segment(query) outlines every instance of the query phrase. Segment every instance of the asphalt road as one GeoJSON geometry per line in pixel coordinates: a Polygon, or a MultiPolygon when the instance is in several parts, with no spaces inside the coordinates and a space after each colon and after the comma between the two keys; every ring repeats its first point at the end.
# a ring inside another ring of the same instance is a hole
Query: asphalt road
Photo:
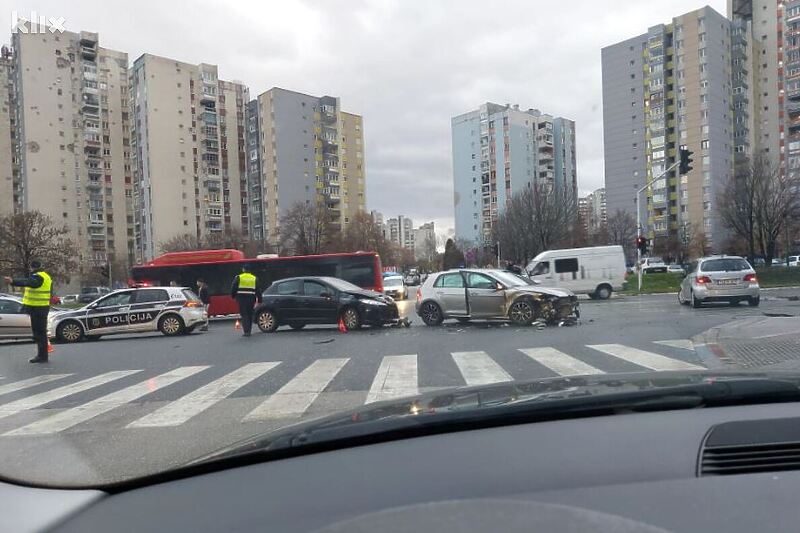
{"type": "Polygon", "coordinates": [[[209,332],[169,338],[159,334],[111,337],[75,345],[56,345],[50,365],[41,366],[26,363],[34,348],[30,343],[2,343],[0,351],[0,476],[58,485],[106,483],[174,467],[252,435],[374,401],[442,388],[509,380],[522,380],[585,373],[606,373],[710,367],[693,348],[690,339],[708,329],[742,317],[770,314],[800,314],[800,302],[785,299],[800,290],[764,292],[760,308],[717,306],[697,310],[677,305],[674,295],[623,297],[604,302],[583,301],[581,324],[567,327],[522,328],[501,324],[449,322],[438,328],[424,327],[413,311],[413,299],[401,303],[402,312],[414,319],[410,328],[381,328],[339,333],[335,327],[319,327],[296,331],[282,328],[274,333],[243,338],[230,320],[213,321],[209,332]]]}

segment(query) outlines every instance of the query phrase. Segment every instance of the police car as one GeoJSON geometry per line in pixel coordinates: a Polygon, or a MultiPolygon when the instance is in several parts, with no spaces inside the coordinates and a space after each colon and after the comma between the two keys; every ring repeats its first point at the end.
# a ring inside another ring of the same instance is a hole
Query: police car
{"type": "Polygon", "coordinates": [[[191,333],[200,322],[205,322],[205,311],[201,302],[194,292],[184,287],[148,287],[116,290],[77,310],[51,313],[48,320],[48,332],[50,337],[62,342],[77,342],[83,340],[94,340],[104,335],[115,334],[159,331],[168,336],[191,333]]]}

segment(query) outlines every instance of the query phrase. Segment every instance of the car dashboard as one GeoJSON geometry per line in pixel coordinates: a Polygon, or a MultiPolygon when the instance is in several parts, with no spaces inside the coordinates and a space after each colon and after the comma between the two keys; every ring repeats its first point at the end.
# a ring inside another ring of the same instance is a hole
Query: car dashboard
{"type": "Polygon", "coordinates": [[[286,532],[337,531],[642,531],[795,531],[800,523],[800,508],[796,502],[800,487],[800,423],[798,403],[679,410],[571,419],[472,430],[370,444],[255,464],[109,493],[92,490],[53,490],[0,486],[3,530],[35,530],[43,526],[62,532],[114,531],[247,531],[263,529],[286,532]],[[750,449],[755,459],[743,464],[741,456],[724,455],[732,450],[739,453],[750,449]]]}

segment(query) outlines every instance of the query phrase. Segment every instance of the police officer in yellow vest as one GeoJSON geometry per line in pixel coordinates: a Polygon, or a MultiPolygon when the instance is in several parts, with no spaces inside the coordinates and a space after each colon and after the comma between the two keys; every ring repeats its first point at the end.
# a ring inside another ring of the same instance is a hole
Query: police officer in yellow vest
{"type": "Polygon", "coordinates": [[[28,277],[13,279],[9,277],[4,278],[6,282],[18,287],[24,287],[23,304],[30,317],[31,327],[34,340],[37,345],[37,356],[29,360],[30,363],[48,363],[48,336],[47,332],[48,318],[51,298],[52,278],[42,269],[41,262],[33,260],[31,264],[32,272],[28,277]]]}
{"type": "Polygon", "coordinates": [[[252,274],[246,265],[242,267],[242,273],[235,277],[231,289],[231,297],[237,300],[239,308],[244,337],[249,337],[251,333],[255,302],[261,302],[262,298],[261,293],[256,276],[252,274]]]}

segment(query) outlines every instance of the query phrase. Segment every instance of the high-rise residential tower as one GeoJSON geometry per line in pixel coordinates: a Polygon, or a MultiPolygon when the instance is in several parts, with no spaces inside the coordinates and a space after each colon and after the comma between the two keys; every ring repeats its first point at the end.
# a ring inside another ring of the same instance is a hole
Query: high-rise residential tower
{"type": "Polygon", "coordinates": [[[249,231],[248,198],[245,134],[245,107],[250,98],[245,84],[218,79],[217,66],[208,64],[195,65],[145,53],[135,61],[131,73],[131,93],[134,123],[134,143],[133,160],[136,184],[136,242],[139,260],[148,260],[161,252],[161,246],[174,237],[186,234],[194,235],[200,242],[228,230],[249,231]]]}
{"type": "Polygon", "coordinates": [[[643,195],[641,208],[643,231],[656,240],[675,236],[688,228],[704,235],[712,248],[719,249],[725,245],[726,234],[715,208],[716,199],[733,172],[735,145],[731,33],[732,23],[708,6],[672,19],[670,23],[653,26],[645,33],[602,50],[607,209],[610,217],[617,209],[636,214],[636,189],[652,182],[643,195]],[[680,145],[694,152],[693,170],[681,177],[676,170],[663,174],[677,160],[680,145]]]}
{"type": "Polygon", "coordinates": [[[516,106],[485,103],[478,109],[455,117],[451,119],[455,221],[456,237],[481,245],[489,242],[494,221],[513,194],[534,182],[560,188],[577,203],[577,189],[575,135],[575,124],[571,120],[544,114],[535,109],[521,110],[516,106]]]}
{"type": "Polygon", "coordinates": [[[11,50],[4,45],[0,50],[0,216],[20,211],[22,207],[17,159],[15,152],[15,144],[16,130],[15,126],[16,112],[12,87],[13,75],[13,62],[11,50]]]}
{"type": "Polygon", "coordinates": [[[109,261],[133,262],[135,258],[133,240],[132,170],[130,165],[131,135],[127,54],[101,47],[96,32],[67,32],[25,33],[17,31],[12,36],[11,96],[13,100],[10,122],[14,132],[13,174],[18,171],[18,178],[12,180],[14,210],[23,211],[36,210],[48,215],[58,224],[67,224],[73,240],[78,245],[80,270],[75,277],[81,280],[93,269],[109,261]]]}
{"type": "Polygon", "coordinates": [[[248,104],[247,141],[248,178],[253,214],[251,223],[254,233],[273,243],[278,242],[281,216],[297,202],[319,202],[324,204],[333,216],[334,224],[341,229],[345,228],[354,215],[366,208],[363,124],[363,117],[342,111],[338,98],[327,96],[317,97],[276,87],[264,92],[248,104]]]}

